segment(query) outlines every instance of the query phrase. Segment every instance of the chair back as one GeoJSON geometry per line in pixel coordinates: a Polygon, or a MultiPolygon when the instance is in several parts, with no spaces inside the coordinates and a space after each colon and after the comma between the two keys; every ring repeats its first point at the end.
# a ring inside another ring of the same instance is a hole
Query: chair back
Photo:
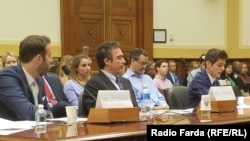
{"type": "Polygon", "coordinates": [[[83,112],[84,114],[82,102],[82,97],[84,93],[83,91],[79,94],[78,101],[78,116],[81,117],[84,115],[83,112]]]}
{"type": "Polygon", "coordinates": [[[184,109],[188,108],[188,87],[186,86],[173,86],[172,88],[168,89],[168,90],[166,94],[167,99],[170,109],[184,109]]]}

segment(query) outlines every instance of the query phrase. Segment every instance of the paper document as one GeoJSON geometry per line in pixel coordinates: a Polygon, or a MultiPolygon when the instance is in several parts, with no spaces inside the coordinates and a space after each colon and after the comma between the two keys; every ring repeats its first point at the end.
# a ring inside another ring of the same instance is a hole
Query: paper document
{"type": "MultiPolygon", "coordinates": [[[[64,118],[59,118],[47,119],[47,121],[65,121],[66,122],[67,121],[67,117],[62,117],[64,118]]],[[[87,120],[87,118],[77,118],[77,122],[86,122],[87,120]]]]}

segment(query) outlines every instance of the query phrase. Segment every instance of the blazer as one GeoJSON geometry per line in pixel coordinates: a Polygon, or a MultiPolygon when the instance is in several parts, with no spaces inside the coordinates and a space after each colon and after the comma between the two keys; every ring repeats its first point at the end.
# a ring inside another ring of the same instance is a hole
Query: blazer
{"type": "MultiPolygon", "coordinates": [[[[172,77],[170,73],[167,73],[167,76],[166,76],[168,80],[170,80],[173,85],[174,85],[174,79],[173,81],[172,77]]],[[[177,74],[176,75],[179,82],[179,85],[184,85],[184,83],[181,77],[177,74]]]]}
{"type": "MultiPolygon", "coordinates": [[[[199,104],[201,99],[201,95],[207,95],[211,86],[213,86],[206,71],[204,70],[202,71],[197,73],[191,82],[188,88],[188,107],[191,108],[196,108],[199,104]]],[[[216,80],[214,85],[219,86],[219,84],[218,80],[216,80]]]]}
{"type": "MultiPolygon", "coordinates": [[[[57,100],[57,104],[54,105],[51,109],[52,112],[54,117],[56,118],[61,117],[66,117],[65,105],[66,106],[70,106],[70,103],[69,103],[67,98],[64,92],[63,91],[63,86],[57,74],[49,73],[48,73],[44,75],[44,77],[47,81],[51,88],[51,90],[52,90],[56,100],[57,100]]],[[[44,95],[46,95],[44,87],[44,84],[43,86],[43,91],[44,95]]],[[[43,79],[41,78],[40,78],[41,80],[43,79]]]]}
{"type": "MultiPolygon", "coordinates": [[[[95,75],[86,83],[83,96],[82,95],[82,100],[83,116],[88,116],[90,108],[94,108],[96,103],[97,93],[98,95],[98,90],[117,90],[117,88],[107,76],[101,71],[99,71],[99,73],[95,75]],[[95,99],[93,98],[94,96],[95,98],[95,99]]],[[[125,90],[129,90],[132,103],[134,107],[138,107],[133,89],[131,84],[129,80],[121,76],[120,78],[122,85],[123,85],[125,90]]]]}
{"type": "MultiPolygon", "coordinates": [[[[17,120],[35,120],[35,113],[37,109],[37,106],[35,105],[33,95],[24,72],[21,65],[19,64],[20,65],[5,68],[0,71],[0,117],[3,118],[16,121],[17,120]]],[[[42,84],[36,79],[39,88],[38,97],[38,102],[39,104],[43,104],[45,109],[48,109],[48,105],[47,101],[45,97],[46,96],[41,93],[41,86],[42,84]]],[[[47,116],[49,116],[50,112],[46,110],[47,116]]]]}

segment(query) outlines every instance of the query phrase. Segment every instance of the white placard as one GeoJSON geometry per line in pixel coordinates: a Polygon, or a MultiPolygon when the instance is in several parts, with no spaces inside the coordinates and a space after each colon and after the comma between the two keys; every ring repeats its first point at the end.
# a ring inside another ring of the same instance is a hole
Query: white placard
{"type": "Polygon", "coordinates": [[[208,95],[210,95],[211,101],[219,101],[232,100],[236,100],[236,98],[234,92],[232,88],[232,86],[212,86],[209,91],[208,95]]]}
{"type": "Polygon", "coordinates": [[[131,101],[130,94],[129,90],[99,90],[98,92],[96,105],[95,108],[128,108],[133,107],[133,105],[131,101]]]}
{"type": "Polygon", "coordinates": [[[211,110],[211,106],[210,97],[209,95],[202,95],[200,104],[201,106],[200,105],[200,110],[203,111],[203,110],[206,111],[210,111],[211,110]]]}

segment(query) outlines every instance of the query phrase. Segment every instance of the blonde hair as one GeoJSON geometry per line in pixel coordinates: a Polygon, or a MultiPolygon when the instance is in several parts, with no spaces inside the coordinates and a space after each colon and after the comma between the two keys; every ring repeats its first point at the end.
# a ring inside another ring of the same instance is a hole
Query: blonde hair
{"type": "Polygon", "coordinates": [[[62,69],[63,66],[68,66],[66,67],[70,68],[70,64],[73,59],[73,56],[69,55],[66,55],[62,57],[60,61],[59,70],[59,76],[64,76],[65,74],[62,69]]]}
{"type": "Polygon", "coordinates": [[[19,62],[19,60],[17,56],[15,55],[13,55],[15,54],[11,52],[7,52],[3,55],[2,56],[2,60],[1,58],[2,62],[2,67],[5,67],[6,60],[8,56],[14,57],[16,60],[18,64],[19,62]]]}

